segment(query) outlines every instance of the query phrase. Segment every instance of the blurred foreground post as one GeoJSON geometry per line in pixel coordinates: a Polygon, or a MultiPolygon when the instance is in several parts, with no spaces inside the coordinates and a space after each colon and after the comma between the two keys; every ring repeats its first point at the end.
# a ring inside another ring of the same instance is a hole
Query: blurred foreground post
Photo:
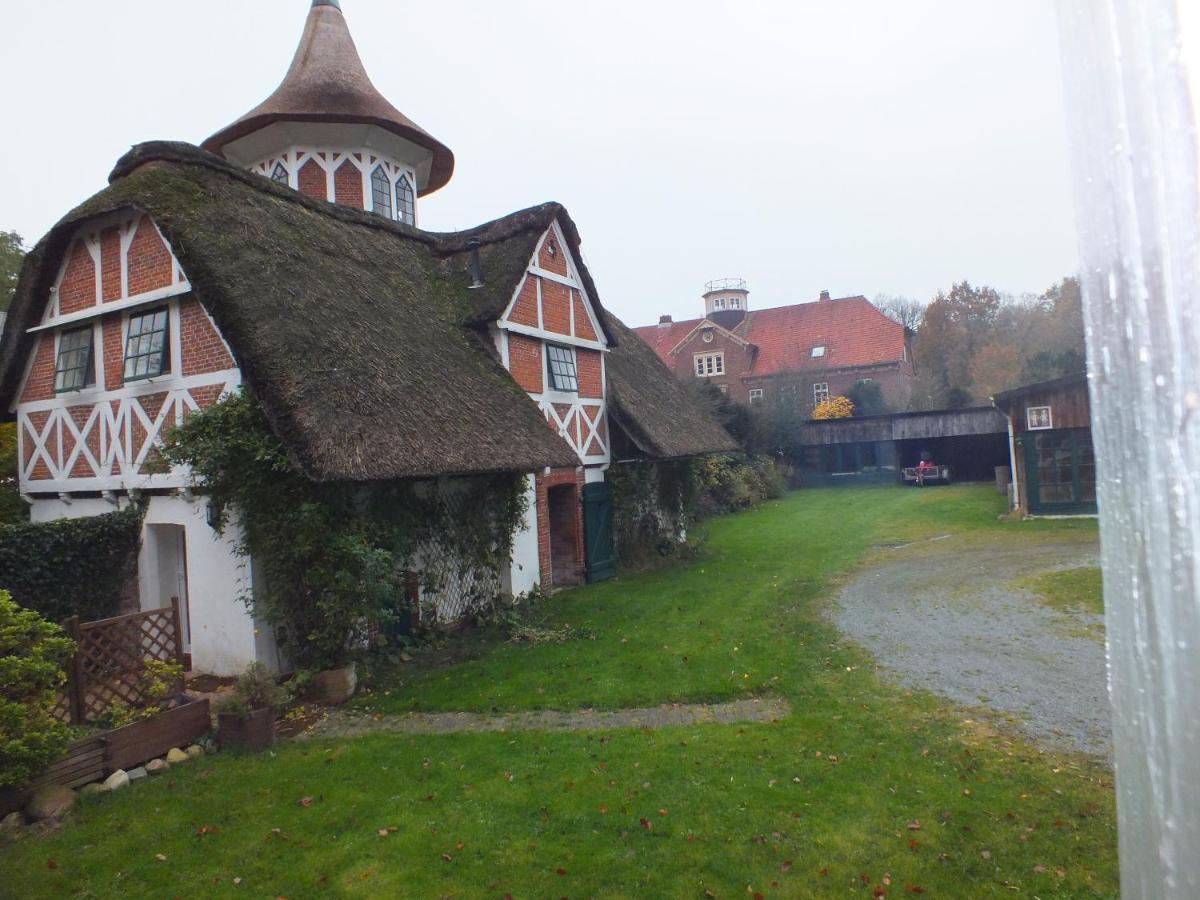
{"type": "Polygon", "coordinates": [[[1127,898],[1191,898],[1200,896],[1200,400],[1200,172],[1196,125],[1200,114],[1200,6],[1194,0],[1058,0],[1059,22],[1091,380],[1093,434],[1096,444],[1110,688],[1114,725],[1122,893],[1127,898]]]}

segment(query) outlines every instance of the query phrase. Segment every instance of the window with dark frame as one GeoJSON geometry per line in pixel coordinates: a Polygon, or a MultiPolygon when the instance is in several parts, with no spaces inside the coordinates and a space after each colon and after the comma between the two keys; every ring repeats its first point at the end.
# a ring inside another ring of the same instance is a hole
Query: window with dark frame
{"type": "Polygon", "coordinates": [[[578,385],[575,352],[572,348],[553,344],[546,345],[550,389],[569,392],[578,392],[578,385]]]}
{"type": "Polygon", "coordinates": [[[415,209],[414,194],[411,184],[405,175],[400,175],[396,185],[397,207],[397,218],[404,223],[411,225],[415,224],[415,209]]]}
{"type": "Polygon", "coordinates": [[[131,316],[129,320],[125,349],[124,370],[124,381],[160,376],[168,367],[168,309],[160,308],[148,312],[131,316]]]}
{"type": "Polygon", "coordinates": [[[289,178],[287,170],[282,163],[277,163],[274,168],[271,177],[272,181],[286,185],[289,183],[289,178]]]}
{"type": "Polygon", "coordinates": [[[77,390],[93,385],[95,381],[92,350],[93,340],[93,330],[91,326],[62,332],[59,337],[55,371],[55,392],[61,392],[77,390]]]}
{"type": "Polygon", "coordinates": [[[382,166],[377,166],[371,174],[371,183],[374,212],[389,219],[393,219],[392,194],[392,184],[382,166]]]}

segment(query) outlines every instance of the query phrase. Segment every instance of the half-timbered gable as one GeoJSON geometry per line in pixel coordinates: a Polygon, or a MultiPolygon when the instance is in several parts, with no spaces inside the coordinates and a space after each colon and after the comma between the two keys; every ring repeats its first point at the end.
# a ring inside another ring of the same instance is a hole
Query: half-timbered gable
{"type": "Polygon", "coordinates": [[[552,430],[565,439],[585,465],[605,465],[611,457],[606,412],[605,369],[609,343],[560,225],[555,220],[541,235],[509,303],[497,323],[496,341],[502,360],[520,386],[527,391],[540,408],[552,430]]]}
{"type": "Polygon", "coordinates": [[[180,423],[189,412],[216,401],[223,392],[236,388],[242,380],[230,349],[192,291],[187,276],[150,215],[129,211],[91,221],[78,228],[61,260],[36,324],[26,330],[34,345],[12,410],[17,415],[21,488],[29,494],[182,487],[182,472],[145,471],[166,426],[180,423]]]}

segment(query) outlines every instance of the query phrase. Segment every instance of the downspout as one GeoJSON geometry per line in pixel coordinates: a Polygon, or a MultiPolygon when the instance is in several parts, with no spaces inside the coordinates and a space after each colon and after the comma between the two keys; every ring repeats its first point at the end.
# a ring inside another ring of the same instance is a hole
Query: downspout
{"type": "Polygon", "coordinates": [[[1020,512],[1020,488],[1018,482],[1016,463],[1014,428],[1013,418],[1007,411],[997,405],[994,397],[989,397],[992,406],[1002,412],[1006,419],[1010,462],[1010,471],[1012,490],[1012,495],[1010,503],[1010,511],[1020,512]]]}

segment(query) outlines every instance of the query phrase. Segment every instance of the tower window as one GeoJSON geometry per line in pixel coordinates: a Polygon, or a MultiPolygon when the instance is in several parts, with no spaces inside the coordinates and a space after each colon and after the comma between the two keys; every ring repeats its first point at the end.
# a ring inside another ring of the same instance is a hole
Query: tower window
{"type": "Polygon", "coordinates": [[[405,175],[401,175],[396,184],[397,207],[397,218],[404,223],[411,225],[415,223],[415,198],[411,184],[405,175]]]}
{"type": "Polygon", "coordinates": [[[271,175],[271,179],[275,182],[280,183],[285,185],[289,184],[289,178],[287,170],[282,163],[276,163],[271,175]]]}
{"type": "Polygon", "coordinates": [[[125,348],[124,379],[129,381],[161,375],[168,367],[167,337],[168,331],[168,312],[165,307],[142,314],[130,316],[125,348]]]}
{"type": "Polygon", "coordinates": [[[62,332],[59,339],[55,371],[55,390],[59,392],[77,390],[94,384],[94,370],[92,356],[93,329],[89,326],[82,328],[62,332]]]}
{"type": "Polygon", "coordinates": [[[728,302],[729,302],[729,309],[740,309],[740,298],[730,298],[728,302]]]}
{"type": "Polygon", "coordinates": [[[546,347],[550,386],[553,390],[576,392],[578,387],[575,353],[572,348],[548,343],[546,347]]]}
{"type": "Polygon", "coordinates": [[[389,219],[393,219],[392,202],[392,185],[382,166],[377,166],[371,176],[371,183],[373,203],[373,209],[376,213],[389,219]]]}

